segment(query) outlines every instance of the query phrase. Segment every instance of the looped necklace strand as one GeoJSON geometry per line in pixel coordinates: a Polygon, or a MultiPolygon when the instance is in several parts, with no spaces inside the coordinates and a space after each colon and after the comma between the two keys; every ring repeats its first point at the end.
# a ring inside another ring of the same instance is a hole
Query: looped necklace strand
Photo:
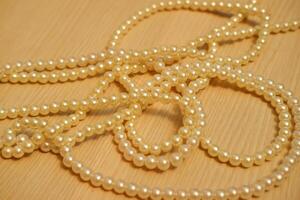
{"type": "Polygon", "coordinates": [[[138,12],[126,20],[113,34],[105,50],[77,58],[73,57],[56,59],[20,62],[5,65],[0,70],[0,82],[13,84],[37,83],[41,84],[74,81],[100,75],[97,86],[82,100],[67,100],[40,105],[27,105],[9,108],[0,108],[0,120],[9,119],[17,119],[0,137],[1,156],[6,159],[13,158],[19,159],[35,150],[60,154],[64,165],[80,176],[83,181],[89,181],[91,185],[141,199],[203,199],[232,199],[257,197],[274,186],[278,186],[288,175],[300,157],[300,104],[297,98],[281,84],[239,69],[258,58],[269,35],[281,32],[295,31],[300,28],[300,21],[270,24],[270,15],[254,0],[245,3],[235,2],[178,0],[154,4],[138,12]],[[111,132],[119,151],[126,160],[136,167],[163,171],[180,166],[187,156],[197,148],[207,151],[210,156],[236,167],[248,168],[271,160],[285,149],[289,149],[282,161],[268,176],[262,177],[252,183],[237,187],[231,187],[215,190],[161,188],[132,183],[106,176],[93,170],[75,158],[72,152],[75,145],[95,135],[99,135],[111,132]],[[218,79],[228,82],[262,97],[275,109],[279,120],[279,131],[273,142],[253,155],[241,155],[227,151],[212,142],[205,130],[205,112],[197,93],[209,86],[210,79],[218,79]],[[141,50],[128,50],[118,49],[121,39],[139,22],[159,12],[177,10],[181,9],[196,11],[217,11],[233,14],[223,26],[215,28],[206,35],[197,38],[181,46],[164,46],[141,50]],[[179,128],[178,133],[158,144],[149,144],[135,128],[136,121],[147,108],[158,101],[165,104],[176,103],[181,109],[183,126],[179,128]],[[218,44],[228,40],[234,41],[248,38],[257,36],[255,42],[247,52],[237,58],[217,56],[218,44]],[[90,111],[114,106],[119,108],[110,118],[88,126],[74,132],[68,131],[86,118],[90,111]],[[73,113],[52,125],[38,116],[46,116],[66,112],[73,113]],[[106,89],[114,82],[120,83],[126,91],[115,95],[104,96],[106,89]],[[255,27],[236,29],[237,25],[250,16],[255,16],[260,20],[255,27]],[[137,74],[144,74],[150,72],[156,74],[141,87],[131,78],[137,74]],[[191,60],[186,64],[180,62],[187,58],[191,60]]]}

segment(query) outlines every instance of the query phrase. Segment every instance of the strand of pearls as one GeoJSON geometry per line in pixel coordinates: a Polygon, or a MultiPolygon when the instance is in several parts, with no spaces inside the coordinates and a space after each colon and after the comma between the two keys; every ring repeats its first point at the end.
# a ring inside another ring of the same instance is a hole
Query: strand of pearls
{"type": "MultiPolygon", "coordinates": [[[[249,76],[250,73],[240,70],[236,70],[229,66],[211,65],[203,65],[199,70],[208,72],[198,75],[202,77],[215,78],[235,84],[239,87],[255,93],[267,100],[272,100],[273,103],[277,102],[276,107],[278,114],[283,111],[290,113],[293,117],[293,121],[295,124],[292,134],[291,147],[288,153],[284,158],[281,164],[269,175],[258,180],[251,184],[238,187],[231,187],[227,189],[211,190],[200,190],[196,189],[186,190],[176,190],[168,188],[162,188],[145,186],[134,183],[129,183],[122,180],[117,180],[111,177],[107,177],[86,167],[83,163],[74,158],[70,146],[63,146],[64,152],[63,154],[65,166],[71,169],[74,173],[79,175],[85,181],[90,181],[93,186],[97,187],[101,187],[106,190],[112,190],[118,193],[124,193],[129,196],[137,196],[143,199],[151,198],[152,199],[239,199],[237,198],[247,199],[253,196],[259,197],[264,192],[270,190],[272,187],[277,186],[285,179],[292,168],[299,159],[300,154],[299,121],[300,110],[299,101],[291,92],[285,89],[282,85],[275,82],[270,83],[265,79],[260,76],[249,76]],[[283,101],[278,102],[278,97],[283,101]]],[[[162,159],[158,161],[157,165],[162,168],[169,166],[168,161],[162,159]]],[[[125,139],[124,129],[118,126],[117,129],[122,136],[120,138],[125,139]]],[[[148,165],[154,166],[155,160],[153,156],[147,161],[148,165]]],[[[135,161],[137,165],[142,165],[143,158],[135,161]]],[[[122,148],[129,148],[129,152],[131,150],[128,145],[120,147],[122,148]]]]}
{"type": "Polygon", "coordinates": [[[0,79],[2,83],[38,83],[42,84],[81,80],[99,75],[98,83],[88,96],[80,100],[73,100],[37,105],[25,105],[20,107],[0,108],[0,120],[9,119],[17,119],[0,137],[0,144],[1,156],[6,159],[13,158],[19,159],[39,149],[44,152],[53,152],[62,156],[64,165],[80,176],[83,181],[89,181],[93,186],[144,199],[235,199],[239,198],[247,199],[253,196],[260,196],[263,192],[268,191],[274,186],[278,186],[289,173],[299,159],[300,153],[300,104],[298,99],[282,85],[251,73],[243,71],[237,68],[254,61],[260,53],[270,33],[294,31],[300,28],[300,22],[296,21],[273,24],[269,23],[270,18],[266,10],[262,8],[253,0],[248,3],[213,1],[204,1],[178,0],[154,4],[138,12],[123,23],[114,33],[105,50],[100,52],[79,57],[61,58],[57,60],[19,62],[13,65],[6,64],[0,71],[0,79]],[[271,160],[284,149],[288,147],[289,151],[277,168],[268,176],[262,178],[253,183],[242,186],[216,190],[183,189],[177,190],[168,188],[150,187],[115,179],[93,171],[75,158],[71,150],[76,143],[80,143],[93,136],[108,133],[113,134],[114,140],[118,149],[124,158],[135,166],[155,170],[165,171],[172,167],[178,167],[196,147],[207,151],[210,156],[216,158],[221,162],[235,166],[250,167],[254,165],[260,165],[267,161],[271,160]],[[275,108],[279,121],[279,132],[273,141],[263,149],[251,155],[242,155],[224,150],[212,142],[204,131],[205,125],[205,113],[201,103],[197,98],[196,94],[208,86],[211,78],[229,82],[256,94],[262,97],[275,108]],[[207,35],[199,37],[182,46],[164,46],[141,50],[129,50],[117,49],[121,39],[139,22],[159,12],[177,10],[186,10],[211,12],[216,11],[234,14],[225,24],[210,31],[207,35]],[[161,102],[165,104],[174,103],[179,105],[183,118],[183,126],[170,138],[158,144],[149,144],[137,131],[135,127],[136,121],[148,107],[157,102],[161,102]],[[255,44],[245,53],[236,58],[216,56],[218,44],[227,40],[235,41],[248,38],[257,36],[255,44]],[[90,111],[109,107],[116,107],[120,108],[110,118],[85,127],[75,132],[69,131],[86,118],[90,111]],[[118,82],[125,88],[126,92],[104,97],[104,93],[112,82],[118,82]],[[65,112],[72,112],[67,117],[51,125],[45,120],[37,117],[65,112]],[[253,27],[242,29],[233,29],[249,16],[259,17],[260,23],[253,27]],[[143,74],[154,71],[154,77],[140,87],[132,78],[136,74],[143,74]],[[190,64],[180,63],[185,58],[193,58],[190,64]]]}
{"type": "MultiPolygon", "coordinates": [[[[258,11],[257,7],[246,5],[218,2],[208,2],[204,1],[200,3],[197,1],[171,1],[167,3],[162,2],[158,5],[154,4],[125,21],[114,33],[113,38],[109,43],[107,52],[92,53],[87,56],[82,56],[78,58],[71,57],[68,59],[61,58],[57,60],[52,59],[48,61],[39,60],[35,62],[29,61],[23,63],[18,61],[15,65],[5,64],[2,70],[2,74],[0,71],[1,82],[21,83],[25,83],[29,81],[32,83],[52,83],[70,81],[74,81],[80,79],[84,79],[102,73],[102,67],[104,64],[113,65],[112,56],[120,64],[124,61],[130,62],[140,59],[153,60],[152,56],[164,56],[171,64],[174,59],[171,55],[176,55],[177,60],[181,56],[197,57],[203,59],[207,58],[206,54],[210,59],[216,51],[217,41],[229,39],[243,39],[259,33],[262,38],[257,40],[256,45],[253,46],[253,50],[237,59],[227,58],[228,59],[221,58],[215,59],[219,62],[229,62],[235,64],[246,64],[250,61],[254,60],[264,43],[268,32],[274,33],[292,31],[299,29],[300,25],[299,21],[286,22],[281,24],[270,25],[266,23],[256,27],[247,29],[242,29],[239,31],[226,31],[227,29],[232,28],[243,19],[243,14],[244,10],[253,12],[258,14],[265,13],[264,9],[258,11]],[[169,47],[153,48],[149,50],[137,51],[131,51],[127,52],[123,50],[116,51],[115,48],[122,36],[126,34],[139,21],[157,12],[167,10],[173,10],[176,9],[185,9],[205,11],[231,11],[238,10],[241,12],[231,18],[229,22],[219,28],[215,28],[211,33],[204,37],[200,37],[190,42],[190,44],[182,47],[169,47]],[[204,51],[197,51],[196,47],[203,46],[206,42],[210,49],[207,53],[204,51]],[[79,69],[71,69],[75,67],[79,67],[79,69]],[[267,25],[268,29],[264,29],[267,25]]],[[[266,14],[263,19],[268,21],[269,17],[266,14]]]]}

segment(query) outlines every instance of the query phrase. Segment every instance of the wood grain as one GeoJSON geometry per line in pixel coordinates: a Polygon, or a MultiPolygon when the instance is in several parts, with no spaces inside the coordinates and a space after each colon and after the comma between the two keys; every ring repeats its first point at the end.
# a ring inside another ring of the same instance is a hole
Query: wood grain
{"type": "MultiPolygon", "coordinates": [[[[1,63],[40,58],[46,59],[64,56],[85,54],[103,49],[112,33],[118,25],[137,10],[153,2],[149,0],[119,0],[115,1],[95,0],[26,0],[0,0],[0,49],[1,63]]],[[[130,181],[148,185],[169,186],[175,188],[221,188],[248,183],[269,173],[277,165],[279,158],[262,166],[249,169],[233,168],[209,158],[202,150],[197,150],[177,169],[161,173],[147,171],[135,168],[123,160],[117,151],[110,134],[94,140],[90,140],[78,146],[75,150],[76,156],[93,168],[105,174],[130,181]]],[[[262,148],[271,141],[276,133],[276,118],[270,106],[254,95],[244,93],[228,85],[215,81],[210,87],[199,94],[199,98],[203,101],[208,118],[206,132],[217,144],[233,152],[252,153],[262,148]]],[[[119,200],[128,198],[111,192],[107,192],[83,182],[63,168],[60,158],[50,153],[36,152],[29,156],[17,161],[0,159],[0,200],[37,199],[61,200],[66,199],[100,199],[119,200]]],[[[142,48],[160,45],[181,44],[200,35],[225,22],[228,18],[211,14],[181,11],[155,15],[138,26],[127,36],[122,44],[122,48],[142,48]]],[[[300,31],[292,33],[272,35],[258,60],[245,68],[251,71],[282,83],[300,98],[300,31]]],[[[6,107],[27,104],[38,104],[65,99],[79,99],[91,91],[98,78],[92,78],[87,80],[72,83],[49,85],[22,85],[0,84],[0,105],[6,107]]],[[[181,124],[181,116],[176,105],[155,104],[144,113],[138,121],[138,130],[150,141],[154,143],[168,137],[176,131],[181,124]]],[[[270,11],[273,23],[300,18],[300,0],[264,0],[260,3],[270,11]]],[[[300,200],[300,170],[298,165],[289,178],[283,185],[264,195],[261,199],[268,200],[300,200]]],[[[221,45],[219,53],[225,55],[237,55],[246,50],[253,41],[249,40],[233,44],[221,45]]],[[[91,114],[83,124],[96,122],[112,114],[101,110],[91,114]]],[[[0,122],[1,130],[10,125],[10,121],[5,120],[0,122]]],[[[63,116],[53,116],[51,120],[57,120],[63,116]]],[[[117,86],[113,86],[111,92],[118,91],[117,86]]]]}

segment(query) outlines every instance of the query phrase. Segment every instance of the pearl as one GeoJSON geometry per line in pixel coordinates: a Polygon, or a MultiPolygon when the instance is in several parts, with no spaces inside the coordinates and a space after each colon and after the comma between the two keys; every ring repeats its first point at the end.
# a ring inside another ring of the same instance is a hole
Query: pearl
{"type": "Polygon", "coordinates": [[[12,154],[14,158],[21,158],[24,154],[24,152],[21,147],[17,146],[16,145],[13,149],[12,154]]]}
{"type": "Polygon", "coordinates": [[[200,190],[196,189],[192,189],[190,193],[191,193],[190,196],[192,200],[196,200],[201,199],[202,194],[200,190]]]}
{"type": "Polygon", "coordinates": [[[175,136],[177,135],[173,136],[172,141],[174,145],[174,146],[178,146],[181,145],[182,141],[182,138],[179,136],[175,136]]]}
{"type": "Polygon", "coordinates": [[[241,198],[244,199],[249,199],[251,197],[252,193],[251,189],[249,189],[251,188],[247,186],[243,186],[240,190],[241,190],[241,198]]]}
{"type": "Polygon", "coordinates": [[[40,147],[40,149],[44,152],[49,152],[50,150],[50,143],[46,142],[43,142],[40,147]]]}
{"type": "Polygon", "coordinates": [[[117,193],[120,193],[118,194],[125,192],[126,183],[122,182],[124,181],[119,180],[119,182],[118,180],[114,186],[113,190],[117,193]]]}
{"type": "Polygon", "coordinates": [[[91,175],[90,180],[91,184],[95,187],[100,187],[102,185],[102,181],[103,177],[102,174],[98,173],[95,173],[91,175]]]}
{"type": "Polygon", "coordinates": [[[216,198],[217,200],[221,200],[226,199],[226,192],[222,190],[217,190],[216,193],[216,198]]]}
{"type": "Polygon", "coordinates": [[[141,167],[144,166],[145,162],[145,156],[142,154],[136,154],[133,159],[133,164],[134,162],[135,166],[141,167]]]}
{"type": "Polygon", "coordinates": [[[229,153],[224,151],[220,152],[218,155],[218,159],[222,162],[228,162],[229,160],[229,153]]]}
{"type": "Polygon", "coordinates": [[[203,195],[203,199],[210,200],[214,199],[213,198],[213,192],[210,190],[207,189],[202,191],[203,195]]]}
{"type": "Polygon", "coordinates": [[[229,159],[230,164],[234,166],[236,166],[240,165],[241,161],[239,156],[237,155],[231,155],[229,159]]]}
{"type": "Polygon", "coordinates": [[[253,187],[253,195],[257,197],[261,196],[265,189],[263,184],[259,183],[256,183],[253,187]]]}
{"type": "Polygon", "coordinates": [[[180,200],[187,200],[189,197],[190,196],[189,193],[183,190],[181,190],[177,191],[177,193],[176,198],[180,200]]]}
{"type": "Polygon", "coordinates": [[[170,161],[172,165],[172,166],[176,167],[180,165],[182,163],[183,159],[182,158],[182,154],[178,153],[174,153],[170,155],[172,156],[171,157],[170,161]]]}
{"type": "Polygon", "coordinates": [[[71,165],[72,170],[75,174],[79,174],[81,170],[83,167],[83,166],[80,162],[76,161],[73,161],[71,165]]]}
{"type": "Polygon", "coordinates": [[[34,146],[32,142],[26,142],[22,145],[24,153],[32,153],[34,150],[34,146]]]}
{"type": "Polygon", "coordinates": [[[44,141],[44,136],[40,133],[36,133],[31,137],[33,138],[31,138],[33,143],[36,145],[41,145],[44,141]]]}
{"type": "Polygon", "coordinates": [[[63,162],[64,166],[70,168],[72,166],[73,158],[72,156],[68,155],[69,156],[65,156],[63,159],[63,162]]]}
{"type": "Polygon", "coordinates": [[[114,186],[114,182],[112,178],[110,177],[104,177],[102,180],[102,187],[106,190],[112,190],[114,186]]]}
{"type": "Polygon", "coordinates": [[[16,136],[12,133],[8,133],[4,135],[3,138],[3,143],[7,146],[11,146],[16,143],[16,136]]]}
{"type": "Polygon", "coordinates": [[[163,171],[167,170],[170,166],[170,164],[169,160],[163,157],[161,157],[158,161],[157,167],[161,170],[163,171]]]}
{"type": "Polygon", "coordinates": [[[228,195],[229,199],[238,199],[239,197],[239,193],[238,189],[237,189],[233,187],[232,187],[228,189],[228,195]]]}
{"type": "Polygon", "coordinates": [[[264,163],[265,159],[265,158],[264,154],[260,153],[256,155],[254,159],[254,163],[257,165],[260,165],[264,163]]]}
{"type": "Polygon", "coordinates": [[[216,157],[217,156],[219,152],[219,148],[217,146],[211,145],[208,147],[208,154],[213,157],[216,157]]]}
{"type": "Polygon", "coordinates": [[[170,188],[168,188],[163,191],[164,196],[163,199],[168,200],[174,200],[176,193],[175,191],[170,188]]]}
{"type": "Polygon", "coordinates": [[[188,128],[184,127],[182,127],[181,129],[180,127],[178,134],[183,138],[187,138],[189,136],[190,132],[188,128]]]}
{"type": "Polygon", "coordinates": [[[161,200],[163,196],[163,192],[158,188],[154,188],[153,190],[152,188],[152,194],[150,196],[151,199],[156,200],[161,200]]]}
{"type": "Polygon", "coordinates": [[[172,145],[171,141],[166,141],[162,143],[161,148],[163,152],[168,152],[172,149],[172,145]]]}
{"type": "Polygon", "coordinates": [[[149,169],[154,169],[157,165],[157,161],[155,157],[153,156],[148,156],[145,161],[145,166],[149,169]]]}
{"type": "Polygon", "coordinates": [[[242,158],[242,163],[241,161],[242,166],[248,168],[252,166],[253,166],[254,162],[253,158],[249,156],[244,156],[246,157],[242,158]]]}
{"type": "Polygon", "coordinates": [[[154,155],[159,155],[161,153],[161,149],[159,145],[152,145],[150,149],[150,153],[154,155]]]}
{"type": "Polygon", "coordinates": [[[145,186],[141,186],[138,192],[138,197],[143,198],[141,199],[146,199],[150,196],[152,192],[150,188],[149,190],[149,188],[145,186]]]}
{"type": "Polygon", "coordinates": [[[90,169],[83,167],[82,169],[81,167],[80,174],[80,178],[84,181],[89,181],[92,173],[90,169]]]}
{"type": "Polygon", "coordinates": [[[7,111],[1,108],[0,109],[0,120],[5,119],[7,116],[7,111]]]}
{"type": "Polygon", "coordinates": [[[1,152],[2,157],[5,158],[11,158],[13,155],[13,148],[11,147],[4,147],[1,152]]]}
{"type": "Polygon", "coordinates": [[[134,184],[130,183],[126,186],[125,191],[125,192],[128,196],[132,197],[137,195],[138,193],[138,187],[134,184]]]}
{"type": "Polygon", "coordinates": [[[191,150],[191,149],[190,145],[183,145],[179,147],[179,152],[184,156],[182,157],[186,157],[189,153],[191,150]]]}

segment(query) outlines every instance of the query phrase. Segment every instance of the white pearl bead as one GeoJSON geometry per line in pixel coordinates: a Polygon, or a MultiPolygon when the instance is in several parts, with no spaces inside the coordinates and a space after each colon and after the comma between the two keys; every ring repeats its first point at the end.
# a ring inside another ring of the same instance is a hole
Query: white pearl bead
{"type": "Polygon", "coordinates": [[[126,184],[124,181],[119,180],[117,181],[116,182],[113,189],[116,193],[120,194],[124,192],[125,192],[126,184]]]}
{"type": "Polygon", "coordinates": [[[80,176],[83,181],[89,181],[91,177],[92,171],[89,169],[85,167],[81,168],[80,172],[80,176]]]}
{"type": "Polygon", "coordinates": [[[96,173],[95,173],[91,175],[90,180],[90,181],[93,186],[98,187],[102,185],[102,181],[103,177],[102,174],[96,173]]]}
{"type": "Polygon", "coordinates": [[[155,188],[153,189],[152,190],[152,194],[151,192],[150,198],[154,200],[161,200],[163,196],[163,190],[162,192],[159,188],[155,188]]]}
{"type": "Polygon", "coordinates": [[[83,167],[83,166],[80,162],[76,161],[73,161],[71,165],[72,169],[72,170],[75,174],[79,174],[81,170],[83,167]]]}
{"type": "Polygon", "coordinates": [[[142,154],[136,154],[133,158],[133,162],[136,166],[141,167],[145,164],[145,156],[142,154]]]}
{"type": "Polygon", "coordinates": [[[127,184],[125,188],[125,192],[128,196],[132,197],[137,195],[138,193],[139,188],[134,184],[130,183],[128,184],[127,184]]]}
{"type": "Polygon", "coordinates": [[[18,146],[15,146],[13,149],[13,150],[12,154],[14,158],[21,158],[24,154],[24,152],[22,148],[18,146]]]}
{"type": "Polygon", "coordinates": [[[171,155],[170,161],[172,165],[172,166],[177,167],[182,163],[183,159],[182,160],[182,155],[179,153],[174,153],[172,154],[171,155]]]}
{"type": "Polygon", "coordinates": [[[146,199],[150,196],[152,192],[150,188],[149,190],[149,188],[145,186],[141,186],[138,192],[138,197],[143,198],[141,199],[146,199]]]}
{"type": "Polygon", "coordinates": [[[106,190],[112,190],[114,186],[114,182],[112,178],[110,177],[104,177],[102,180],[102,187],[106,190]]]}
{"type": "Polygon", "coordinates": [[[170,166],[170,164],[169,160],[163,157],[162,157],[158,159],[158,164],[157,165],[159,169],[163,171],[167,170],[170,166]]]}
{"type": "Polygon", "coordinates": [[[148,156],[145,161],[145,165],[148,169],[152,169],[156,168],[157,164],[157,159],[153,156],[148,156]]]}
{"type": "Polygon", "coordinates": [[[2,157],[5,158],[11,158],[13,155],[13,148],[9,147],[4,147],[1,152],[2,157]]]}

